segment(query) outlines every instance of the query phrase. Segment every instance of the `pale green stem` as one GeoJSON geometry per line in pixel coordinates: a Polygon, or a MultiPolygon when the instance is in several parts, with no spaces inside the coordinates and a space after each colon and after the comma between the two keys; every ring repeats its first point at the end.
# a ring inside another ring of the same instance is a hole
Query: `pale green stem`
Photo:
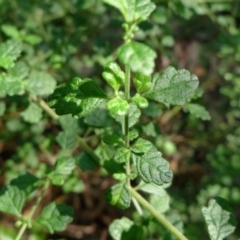
{"type": "Polygon", "coordinates": [[[156,218],[159,223],[160,223],[170,232],[176,237],[180,240],[189,240],[176,228],[160,213],[149,203],[137,192],[134,188],[130,187],[129,190],[133,197],[144,207],[156,218]]]}
{"type": "Polygon", "coordinates": [[[132,196],[132,201],[137,211],[138,211],[139,215],[143,215],[143,213],[142,209],[137,200],[133,197],[132,196]]]}
{"type": "MultiPolygon", "coordinates": [[[[130,100],[130,67],[126,65],[125,68],[125,100],[128,101],[130,100]]],[[[125,147],[128,148],[129,148],[129,110],[125,117],[124,122],[124,133],[125,147]]],[[[131,171],[130,164],[130,158],[129,158],[126,163],[126,167],[127,183],[129,187],[130,185],[130,180],[129,176],[131,171]]]]}
{"type": "Polygon", "coordinates": [[[35,212],[44,194],[44,193],[48,187],[49,185],[49,180],[46,180],[46,181],[35,203],[30,212],[28,218],[27,216],[28,221],[23,224],[16,238],[14,239],[16,240],[20,240],[22,237],[25,231],[28,226],[28,222],[32,223],[31,222],[33,215],[35,212]]]}

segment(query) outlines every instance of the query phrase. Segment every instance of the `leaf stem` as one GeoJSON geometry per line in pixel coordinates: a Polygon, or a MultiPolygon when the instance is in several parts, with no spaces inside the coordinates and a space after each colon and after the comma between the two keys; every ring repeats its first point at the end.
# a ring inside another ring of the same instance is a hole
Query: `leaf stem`
{"type": "Polygon", "coordinates": [[[35,212],[39,204],[42,199],[44,193],[48,187],[49,185],[49,180],[46,180],[42,189],[38,197],[27,218],[28,221],[23,224],[16,238],[14,239],[16,240],[20,240],[22,237],[25,231],[28,226],[29,222],[30,224],[33,216],[33,215],[35,212]]]}
{"type": "Polygon", "coordinates": [[[129,190],[133,197],[143,206],[157,219],[159,223],[160,223],[174,235],[177,239],[182,240],[189,240],[176,228],[161,214],[150,204],[133,188],[131,187],[129,187],[129,190]]]}
{"type": "MultiPolygon", "coordinates": [[[[130,97],[130,76],[131,72],[130,71],[130,67],[126,65],[125,68],[125,100],[128,101],[129,101],[130,97]]],[[[125,116],[124,121],[124,133],[125,147],[128,148],[129,148],[129,110],[128,112],[125,116]]],[[[127,159],[126,166],[127,184],[130,188],[130,180],[129,176],[131,171],[130,164],[130,159],[131,158],[127,159]]]]}

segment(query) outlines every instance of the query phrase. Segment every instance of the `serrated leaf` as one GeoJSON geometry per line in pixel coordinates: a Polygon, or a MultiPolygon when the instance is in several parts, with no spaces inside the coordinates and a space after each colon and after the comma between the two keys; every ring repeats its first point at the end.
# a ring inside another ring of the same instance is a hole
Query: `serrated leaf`
{"type": "Polygon", "coordinates": [[[121,62],[126,65],[129,65],[132,71],[135,72],[140,72],[143,74],[148,75],[152,73],[154,68],[154,60],[156,57],[156,53],[152,49],[145,45],[144,44],[132,41],[123,45],[118,49],[117,54],[121,62]]]}
{"type": "Polygon", "coordinates": [[[112,144],[120,143],[121,141],[121,136],[118,134],[111,131],[112,132],[105,131],[107,132],[104,132],[103,138],[103,142],[109,145],[114,145],[112,144]]]}
{"type": "Polygon", "coordinates": [[[108,111],[105,109],[101,108],[97,108],[94,110],[85,117],[84,122],[85,123],[90,126],[95,127],[103,128],[104,127],[109,126],[110,121],[112,120],[108,114],[108,111]]]}
{"type": "Polygon", "coordinates": [[[66,228],[67,224],[69,224],[73,219],[73,209],[69,206],[62,204],[58,204],[51,202],[53,203],[51,203],[43,209],[40,215],[36,220],[36,222],[46,227],[52,235],[54,232],[55,231],[64,231],[66,228]]]}
{"type": "Polygon", "coordinates": [[[149,152],[142,156],[137,156],[136,158],[137,170],[139,174],[142,178],[144,182],[149,183],[154,183],[158,185],[163,185],[164,183],[168,183],[172,181],[173,175],[168,162],[164,159],[162,157],[161,153],[157,151],[153,150],[149,151],[149,152]]]}
{"type": "Polygon", "coordinates": [[[85,79],[81,80],[80,78],[73,78],[72,80],[66,83],[60,85],[55,89],[54,93],[49,96],[49,103],[50,107],[55,108],[57,114],[61,115],[70,114],[74,116],[82,117],[86,115],[95,109],[102,100],[107,97],[106,95],[96,83],[89,79],[85,79]]]}
{"type": "MultiPolygon", "coordinates": [[[[137,123],[141,114],[141,112],[137,107],[135,103],[130,103],[129,106],[129,127],[131,127],[137,123]]],[[[110,111],[110,115],[118,122],[122,124],[120,125],[123,125],[125,116],[120,116],[111,112],[110,111]]]]}
{"type": "Polygon", "coordinates": [[[106,200],[113,205],[114,205],[122,209],[126,209],[126,208],[130,207],[131,200],[131,196],[127,187],[125,183],[121,183],[113,186],[109,189],[107,190],[106,195],[106,200]]]}
{"type": "Polygon", "coordinates": [[[0,66],[7,69],[13,67],[14,65],[14,61],[19,57],[22,50],[22,46],[21,42],[12,40],[8,40],[0,45],[0,66]]]}
{"type": "Polygon", "coordinates": [[[137,140],[132,147],[132,152],[136,154],[143,154],[149,152],[153,145],[152,144],[150,141],[140,138],[138,139],[137,140]]]}
{"type": "Polygon", "coordinates": [[[53,169],[51,173],[48,176],[51,180],[53,184],[58,185],[62,185],[65,181],[67,176],[69,176],[72,172],[76,165],[75,164],[75,159],[72,157],[63,157],[58,159],[57,159],[53,169]]]}
{"type": "Polygon", "coordinates": [[[29,70],[29,67],[23,62],[17,62],[13,68],[9,69],[9,71],[8,72],[13,76],[20,80],[22,80],[26,78],[28,76],[30,68],[29,70]]]}
{"type": "Polygon", "coordinates": [[[103,73],[103,77],[112,88],[117,91],[122,84],[123,86],[125,79],[125,75],[124,73],[118,65],[114,62],[109,62],[105,67],[105,71],[103,73]]]}
{"type": "Polygon", "coordinates": [[[130,156],[131,152],[130,149],[124,148],[126,147],[120,147],[122,148],[117,148],[116,150],[113,158],[115,162],[119,163],[123,163],[129,161],[130,156]]]}
{"type": "Polygon", "coordinates": [[[161,103],[165,104],[166,106],[175,105],[183,105],[187,100],[193,96],[198,85],[198,78],[194,75],[184,69],[177,71],[174,67],[169,67],[163,71],[165,72],[155,74],[153,76],[151,89],[142,95],[143,96],[161,103]]]}
{"type": "Polygon", "coordinates": [[[144,109],[142,108],[147,108],[148,106],[148,100],[146,98],[139,96],[141,95],[136,94],[132,99],[132,100],[139,108],[144,109]]]}
{"type": "Polygon", "coordinates": [[[73,118],[71,114],[67,114],[69,115],[64,115],[59,117],[59,122],[61,126],[64,131],[72,131],[76,133],[77,133],[77,132],[79,128],[78,124],[78,120],[75,118],[73,118]]]}
{"type": "Polygon", "coordinates": [[[229,235],[235,230],[236,226],[236,222],[231,212],[228,204],[225,200],[220,198],[215,198],[217,199],[211,199],[208,205],[208,207],[204,207],[202,208],[202,212],[203,214],[208,227],[209,235],[210,233],[211,240],[221,240],[228,236],[229,235]]]}
{"type": "Polygon", "coordinates": [[[1,189],[0,194],[0,211],[10,214],[15,215],[20,217],[23,206],[26,199],[25,197],[25,193],[18,188],[18,187],[9,185],[11,186],[5,186],[1,189]]]}
{"type": "Polygon", "coordinates": [[[129,134],[129,140],[132,141],[137,138],[138,138],[139,134],[139,132],[135,129],[134,129],[130,131],[129,134]]]}
{"type": "Polygon", "coordinates": [[[149,198],[150,203],[158,212],[163,213],[167,211],[169,209],[170,205],[170,198],[166,191],[163,189],[161,190],[165,193],[161,196],[157,195],[155,195],[155,193],[150,195],[150,200],[149,198]]]}
{"type": "Polygon", "coordinates": [[[152,12],[156,7],[154,3],[153,3],[149,0],[122,0],[116,1],[108,0],[104,0],[104,2],[115,7],[116,8],[121,12],[124,17],[126,22],[140,22],[147,19],[152,12]]]}
{"type": "Polygon", "coordinates": [[[143,230],[143,226],[139,226],[134,224],[133,221],[132,221],[125,217],[120,218],[122,219],[117,219],[112,222],[109,227],[109,232],[111,236],[114,240],[127,240],[140,239],[144,239],[144,234],[143,236],[144,231],[143,230]]]}
{"type": "Polygon", "coordinates": [[[149,104],[147,108],[143,109],[143,113],[148,116],[152,117],[156,117],[161,115],[162,111],[162,110],[158,103],[154,102],[149,102],[149,104]]]}
{"type": "Polygon", "coordinates": [[[111,100],[107,103],[107,107],[110,112],[111,115],[114,115],[123,116],[127,114],[129,107],[129,105],[127,101],[119,97],[117,97],[111,100]]]}
{"type": "Polygon", "coordinates": [[[49,74],[48,73],[34,70],[30,73],[29,79],[28,77],[27,82],[28,83],[27,87],[26,87],[28,91],[38,96],[45,96],[50,94],[53,93],[54,90],[56,86],[56,80],[49,74]]]}
{"type": "Polygon", "coordinates": [[[0,95],[9,95],[11,96],[21,94],[24,92],[23,89],[23,82],[21,81],[16,77],[2,73],[1,75],[0,73],[0,95]]]}
{"type": "Polygon", "coordinates": [[[61,132],[57,135],[56,140],[63,149],[70,149],[74,147],[75,145],[76,147],[77,140],[77,136],[76,131],[75,133],[72,129],[70,130],[66,130],[61,132]]]}
{"type": "Polygon", "coordinates": [[[19,176],[11,181],[10,184],[11,186],[15,186],[20,190],[24,192],[25,192],[26,195],[28,195],[33,192],[33,191],[37,189],[39,182],[40,184],[40,179],[38,178],[34,175],[27,172],[24,174],[19,176]]]}
{"type": "Polygon", "coordinates": [[[4,116],[3,115],[6,109],[6,106],[4,102],[0,102],[0,116],[4,116]]]}
{"type": "Polygon", "coordinates": [[[202,119],[203,120],[211,120],[211,117],[209,113],[206,109],[206,108],[198,104],[190,104],[190,103],[186,105],[186,107],[190,113],[191,114],[198,118],[202,119]]]}
{"type": "Polygon", "coordinates": [[[76,158],[76,164],[82,171],[93,170],[97,167],[97,165],[95,161],[91,157],[91,156],[84,152],[80,153],[78,156],[74,157],[76,158]]]}
{"type": "Polygon", "coordinates": [[[149,90],[151,86],[151,77],[143,74],[141,73],[136,73],[136,74],[133,79],[134,86],[136,87],[138,93],[139,93],[149,90]]]}
{"type": "Polygon", "coordinates": [[[32,123],[36,123],[40,121],[42,117],[42,109],[35,103],[31,102],[27,108],[20,114],[26,122],[32,123]]]}

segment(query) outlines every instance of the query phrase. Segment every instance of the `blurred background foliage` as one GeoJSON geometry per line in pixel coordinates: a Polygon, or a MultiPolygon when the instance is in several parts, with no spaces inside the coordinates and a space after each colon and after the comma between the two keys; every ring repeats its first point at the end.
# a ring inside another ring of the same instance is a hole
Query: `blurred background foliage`
{"type": "MultiPolygon", "coordinates": [[[[0,185],[7,183],[27,170],[37,175],[41,176],[47,167],[53,163],[58,155],[70,153],[78,157],[82,171],[76,170],[62,188],[53,187],[44,198],[45,203],[52,201],[65,202],[73,206],[75,213],[74,220],[63,233],[53,235],[50,239],[110,239],[107,229],[109,224],[115,219],[124,216],[133,216],[135,222],[148,227],[145,239],[172,239],[167,233],[159,235],[162,231],[154,220],[142,219],[134,212],[117,210],[105,203],[104,192],[114,181],[102,170],[83,171],[95,168],[94,162],[90,162],[89,166],[81,166],[81,159],[88,157],[76,143],[68,129],[69,124],[99,155],[104,153],[104,144],[100,139],[107,127],[106,120],[111,121],[103,108],[98,122],[93,114],[75,121],[69,116],[61,117],[59,125],[34,103],[34,97],[43,91],[42,98],[47,101],[46,90],[54,89],[55,85],[67,81],[75,76],[91,78],[106,88],[101,75],[104,65],[115,56],[115,51],[122,42],[122,17],[118,11],[106,5],[100,0],[61,0],[57,1],[45,0],[0,0],[0,44],[10,39],[21,41],[23,45],[23,51],[14,68],[10,70],[13,76],[15,72],[22,72],[21,80],[26,81],[32,78],[37,79],[39,93],[10,93],[6,96],[0,92],[0,185]]],[[[161,211],[177,226],[184,229],[185,234],[190,240],[209,239],[200,208],[205,205],[211,197],[221,196],[229,202],[238,221],[240,223],[240,55],[240,2],[232,0],[153,0],[157,7],[147,22],[140,23],[140,28],[135,37],[139,41],[143,41],[157,52],[155,71],[161,71],[169,65],[187,69],[199,77],[201,87],[191,105],[169,109],[152,103],[145,111],[138,128],[141,135],[146,136],[154,143],[168,160],[175,175],[173,183],[164,196],[163,203],[156,202],[153,195],[150,200],[161,211]],[[202,105],[205,109],[200,111],[202,105]]],[[[16,231],[12,226],[15,218],[0,213],[0,239],[12,239],[16,231]]],[[[35,227],[26,239],[48,239],[48,234],[35,227]]],[[[238,239],[240,235],[239,223],[236,232],[226,239],[232,240],[238,239]]]]}

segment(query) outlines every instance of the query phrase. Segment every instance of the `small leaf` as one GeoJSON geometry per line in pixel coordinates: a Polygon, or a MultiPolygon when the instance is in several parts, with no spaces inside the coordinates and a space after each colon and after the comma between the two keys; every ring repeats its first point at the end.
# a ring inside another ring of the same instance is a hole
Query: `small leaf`
{"type": "Polygon", "coordinates": [[[78,120],[75,118],[73,118],[71,114],[67,114],[69,115],[64,115],[59,117],[59,121],[61,126],[64,131],[72,131],[76,133],[77,133],[79,128],[78,124],[78,120]]]}
{"type": "MultiPolygon", "coordinates": [[[[162,190],[164,193],[164,195],[160,196],[159,195],[155,195],[155,193],[150,195],[150,200],[149,198],[150,203],[158,212],[163,213],[167,211],[170,207],[170,198],[166,191],[163,188],[162,190]]],[[[161,187],[160,185],[159,187],[161,187]]]]}
{"type": "Polygon", "coordinates": [[[125,21],[130,23],[133,22],[140,22],[147,19],[152,12],[156,7],[154,3],[153,3],[149,0],[126,0],[116,1],[108,0],[104,0],[104,2],[109,4],[116,8],[121,12],[125,19],[125,21]]]}
{"type": "Polygon", "coordinates": [[[19,57],[22,50],[22,46],[21,42],[12,40],[8,40],[0,45],[0,67],[6,68],[6,69],[10,68],[14,66],[14,61],[19,57]]]}
{"type": "Polygon", "coordinates": [[[120,218],[122,219],[117,219],[112,222],[109,227],[109,232],[111,236],[114,240],[127,240],[144,239],[144,230],[143,226],[139,226],[134,224],[133,221],[132,221],[125,217],[120,218]]]}
{"type": "Polygon", "coordinates": [[[64,157],[57,159],[56,164],[55,162],[54,169],[49,174],[48,176],[54,185],[62,185],[65,181],[67,177],[71,174],[76,165],[75,164],[75,159],[72,157],[64,157]]]}
{"type": "Polygon", "coordinates": [[[132,71],[135,72],[140,72],[146,75],[148,75],[152,73],[154,68],[154,60],[156,57],[156,53],[152,49],[145,45],[144,44],[132,41],[123,45],[118,49],[117,54],[121,62],[126,65],[129,65],[132,71]]]}
{"type": "Polygon", "coordinates": [[[29,79],[28,77],[27,81],[28,85],[27,86],[27,90],[32,93],[38,96],[43,96],[51,94],[54,90],[56,86],[56,80],[49,74],[48,73],[34,70],[30,73],[29,79]]]}
{"type": "Polygon", "coordinates": [[[161,103],[165,104],[166,106],[175,105],[183,105],[187,100],[193,96],[198,85],[198,78],[194,75],[184,69],[178,71],[172,67],[168,67],[164,72],[160,74],[158,73],[153,76],[152,84],[151,89],[142,95],[143,96],[161,103]]]}
{"type": "Polygon", "coordinates": [[[126,208],[130,207],[131,200],[131,196],[127,187],[125,183],[121,183],[116,185],[115,185],[111,187],[111,188],[107,190],[106,195],[106,200],[113,205],[114,205],[122,209],[126,209],[126,208]]]}
{"type": "Polygon", "coordinates": [[[158,103],[154,102],[149,102],[149,104],[147,108],[143,109],[143,113],[148,116],[152,117],[156,117],[161,115],[162,114],[162,110],[158,103]]]}
{"type": "Polygon", "coordinates": [[[110,112],[110,114],[121,116],[123,116],[127,114],[129,107],[129,105],[127,101],[119,97],[113,99],[108,102],[107,107],[110,112]]]}
{"type": "Polygon", "coordinates": [[[211,117],[209,113],[206,109],[206,108],[198,104],[190,104],[190,103],[186,105],[186,107],[190,113],[191,114],[198,118],[202,119],[203,120],[211,120],[211,117]]]}
{"type": "Polygon", "coordinates": [[[2,73],[1,75],[0,73],[0,95],[10,95],[10,96],[22,94],[24,93],[23,88],[23,82],[21,81],[16,77],[2,73]]]}
{"type": "Polygon", "coordinates": [[[28,195],[34,191],[35,190],[36,190],[41,180],[34,175],[27,172],[24,174],[19,176],[11,181],[10,184],[11,186],[15,186],[20,190],[24,192],[25,192],[26,195],[28,195]]]}
{"type": "Polygon", "coordinates": [[[26,122],[32,123],[36,123],[40,121],[42,117],[42,109],[35,103],[31,102],[27,108],[28,109],[26,109],[20,114],[26,122]]]}
{"type": "Polygon", "coordinates": [[[209,235],[210,233],[211,240],[221,240],[223,239],[232,233],[233,233],[236,227],[236,222],[231,212],[228,204],[224,199],[220,198],[215,198],[217,199],[211,199],[209,203],[208,207],[204,207],[202,208],[202,212],[203,214],[208,227],[209,235]]]}
{"type": "Polygon", "coordinates": [[[8,72],[13,76],[20,80],[23,80],[28,76],[30,68],[29,70],[29,67],[23,62],[17,62],[13,68],[9,69],[9,71],[8,72]]]}
{"type": "Polygon", "coordinates": [[[118,134],[111,131],[112,132],[105,131],[107,132],[104,132],[103,138],[103,142],[109,145],[113,145],[121,142],[121,136],[118,134]]]}
{"type": "Polygon", "coordinates": [[[153,146],[151,142],[147,140],[145,140],[141,138],[139,138],[134,144],[132,147],[132,152],[136,154],[143,154],[149,152],[150,150],[153,146]]]}
{"type": "Polygon", "coordinates": [[[18,188],[18,187],[9,185],[11,186],[5,186],[1,189],[0,194],[0,211],[10,214],[15,215],[20,217],[23,206],[26,199],[25,198],[25,193],[18,188]]]}
{"type": "Polygon", "coordinates": [[[93,170],[97,167],[97,165],[95,161],[91,157],[91,156],[84,152],[80,153],[78,156],[74,157],[76,158],[76,164],[82,171],[93,170]]]}
{"type": "MultiPolygon", "coordinates": [[[[131,127],[137,123],[141,114],[141,112],[137,107],[135,103],[130,103],[129,106],[129,127],[131,127]]],[[[111,112],[110,113],[111,115],[116,121],[121,123],[121,125],[123,125],[125,116],[120,116],[111,112]]]]}
{"type": "Polygon", "coordinates": [[[102,100],[107,97],[106,95],[96,83],[89,79],[82,80],[79,78],[73,78],[72,80],[66,83],[60,85],[55,89],[54,93],[49,96],[49,103],[50,107],[55,108],[57,114],[61,115],[70,114],[74,116],[82,117],[86,115],[95,109],[102,100]]]}
{"type": "Polygon", "coordinates": [[[138,93],[139,93],[149,90],[151,86],[151,77],[143,74],[141,73],[136,73],[136,74],[133,79],[133,82],[136,88],[138,93]]]}
{"type": "Polygon", "coordinates": [[[120,147],[122,148],[117,148],[116,150],[113,158],[115,162],[119,163],[123,163],[129,161],[129,160],[131,153],[130,149],[124,148],[126,147],[120,147]]]}
{"type": "Polygon", "coordinates": [[[124,73],[117,64],[118,63],[113,62],[109,62],[105,67],[105,71],[103,72],[103,76],[104,78],[107,82],[113,89],[117,91],[121,85],[123,85],[125,81],[125,75],[124,73]]]}
{"type": "Polygon", "coordinates": [[[66,149],[70,149],[74,147],[75,145],[76,147],[77,140],[77,136],[76,132],[75,132],[72,130],[66,130],[61,132],[57,135],[56,139],[59,144],[62,147],[60,148],[66,149]]]}
{"type": "Polygon", "coordinates": [[[149,183],[154,183],[158,185],[163,185],[164,183],[168,183],[172,181],[173,175],[168,162],[164,159],[162,157],[161,153],[154,150],[149,151],[149,152],[142,156],[136,156],[137,171],[142,178],[144,182],[149,183]]]}
{"type": "Polygon", "coordinates": [[[66,205],[62,204],[58,204],[51,202],[53,203],[51,203],[43,209],[40,215],[36,220],[36,222],[46,227],[52,235],[54,232],[55,231],[64,231],[66,228],[67,224],[69,224],[73,219],[73,209],[70,207],[66,205]]]}
{"type": "Polygon", "coordinates": [[[132,99],[133,102],[140,108],[147,108],[148,106],[148,100],[146,98],[142,97],[141,96],[136,94],[132,99]]]}
{"type": "Polygon", "coordinates": [[[134,129],[130,131],[129,134],[129,140],[132,141],[137,138],[138,138],[139,134],[139,132],[135,129],[134,129]]]}

